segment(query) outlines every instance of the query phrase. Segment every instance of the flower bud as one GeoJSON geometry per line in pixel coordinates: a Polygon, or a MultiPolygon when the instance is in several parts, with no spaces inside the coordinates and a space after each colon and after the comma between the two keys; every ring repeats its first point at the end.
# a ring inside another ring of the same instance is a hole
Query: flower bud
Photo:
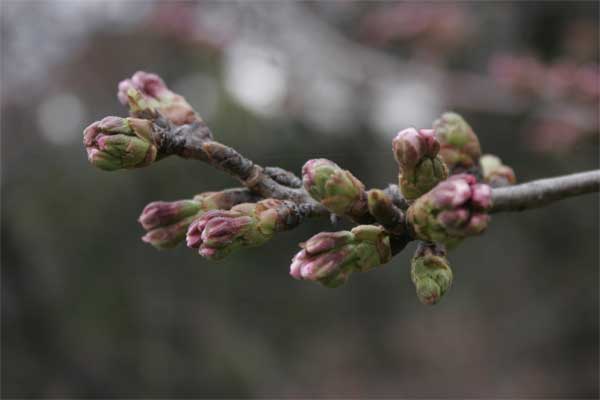
{"type": "Polygon", "coordinates": [[[139,217],[139,222],[148,233],[141,239],[159,249],[172,248],[185,239],[186,233],[190,224],[204,213],[211,210],[220,209],[229,209],[238,204],[252,199],[253,197],[247,189],[237,189],[224,190],[219,192],[207,192],[197,195],[193,199],[168,202],[160,201],[152,202],[146,206],[139,217]]]}
{"type": "Polygon", "coordinates": [[[441,146],[433,134],[433,130],[423,129],[408,128],[399,132],[392,142],[395,157],[401,170],[399,177],[399,183],[402,194],[408,200],[414,200],[431,189],[439,182],[445,179],[448,175],[448,170],[441,158],[437,156],[441,146]]]}
{"type": "Polygon", "coordinates": [[[411,261],[411,277],[416,289],[417,296],[423,304],[431,305],[436,304],[452,284],[453,274],[445,255],[445,251],[438,246],[431,244],[427,244],[421,243],[411,261]]]}
{"type": "Polygon", "coordinates": [[[194,200],[179,200],[172,202],[157,201],[149,204],[145,207],[138,219],[142,226],[147,232],[142,238],[143,241],[150,244],[159,249],[165,249],[174,247],[184,239],[188,226],[201,215],[202,210],[199,202],[194,200]]]}
{"type": "Polygon", "coordinates": [[[479,160],[484,180],[493,187],[498,187],[512,185],[516,183],[516,177],[512,168],[503,164],[500,158],[490,154],[485,154],[479,160]]]}
{"type": "Polygon", "coordinates": [[[381,227],[370,225],[359,225],[351,231],[329,232],[321,232],[299,246],[303,249],[294,256],[290,269],[290,275],[297,279],[317,281],[328,287],[336,287],[346,282],[350,274],[355,271],[367,271],[390,260],[391,256],[389,237],[381,227]]]}
{"type": "Polygon", "coordinates": [[[261,245],[272,238],[275,233],[295,227],[301,220],[298,207],[293,202],[273,199],[267,199],[256,203],[248,203],[238,204],[228,211],[218,210],[209,211],[193,222],[188,228],[186,241],[188,247],[199,249],[199,254],[209,259],[221,259],[236,249],[244,247],[253,247],[261,245]]]}
{"type": "Polygon", "coordinates": [[[461,174],[452,176],[445,181],[439,184],[409,207],[407,217],[416,237],[426,241],[443,243],[451,246],[456,244],[465,237],[479,234],[485,230],[489,221],[489,217],[485,212],[491,205],[491,188],[487,185],[477,183],[476,178],[468,174],[461,174]]]}
{"type": "Polygon", "coordinates": [[[338,165],[331,161],[326,159],[312,159],[305,163],[302,169],[302,178],[304,187],[311,196],[325,206],[328,210],[337,215],[361,215],[367,212],[366,205],[366,195],[363,184],[348,171],[341,169],[338,165]]]}
{"type": "Polygon", "coordinates": [[[129,105],[132,112],[135,115],[145,110],[157,110],[175,125],[189,124],[201,120],[187,101],[181,96],[169,90],[161,78],[155,74],[138,71],[129,79],[121,81],[118,86],[118,99],[124,105],[129,105]]]}
{"type": "Polygon", "coordinates": [[[198,213],[174,222],[170,224],[161,225],[151,229],[142,237],[142,241],[150,244],[156,248],[161,250],[164,249],[169,249],[175,247],[185,239],[186,233],[189,226],[202,213],[198,213]]]}
{"type": "Polygon", "coordinates": [[[192,200],[178,200],[180,201],[169,202],[159,201],[153,202],[147,205],[138,219],[144,229],[149,230],[162,226],[169,225],[190,216],[197,214],[200,210],[199,203],[192,200]]]}
{"type": "Polygon", "coordinates": [[[85,129],[83,142],[86,147],[89,161],[95,166],[104,170],[111,170],[135,168],[147,166],[155,160],[157,155],[157,147],[153,137],[153,126],[151,121],[134,118],[107,117],[102,120],[93,123],[85,129]]]}
{"type": "Polygon", "coordinates": [[[460,115],[451,112],[447,112],[434,122],[433,127],[435,134],[441,145],[440,156],[447,165],[450,170],[457,168],[463,171],[477,165],[481,152],[480,144],[476,135],[470,126],[460,115]]]}

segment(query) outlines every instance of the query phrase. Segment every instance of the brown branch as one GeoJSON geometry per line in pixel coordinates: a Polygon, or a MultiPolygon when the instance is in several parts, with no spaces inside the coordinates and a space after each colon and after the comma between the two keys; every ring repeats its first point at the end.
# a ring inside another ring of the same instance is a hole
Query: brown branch
{"type": "MultiPolygon", "coordinates": [[[[160,155],[165,156],[176,154],[183,158],[200,160],[238,179],[245,187],[264,198],[273,198],[292,201],[298,205],[304,217],[316,217],[329,216],[330,212],[325,207],[314,200],[300,184],[301,180],[293,173],[277,167],[264,168],[247,158],[234,149],[214,140],[207,126],[202,122],[179,126],[174,126],[164,119],[160,118],[154,122],[158,125],[157,141],[160,155]]],[[[543,206],[562,199],[587,193],[600,191],[600,170],[552,178],[544,179],[513,186],[494,188],[492,192],[492,205],[489,213],[511,211],[519,211],[543,206]]],[[[365,220],[354,221],[358,223],[369,223],[378,222],[384,225],[395,241],[395,254],[404,248],[413,238],[403,217],[403,212],[410,206],[402,196],[397,186],[392,184],[381,193],[388,196],[391,202],[385,210],[390,215],[373,216],[373,211],[365,213],[365,220]],[[392,217],[396,218],[398,227],[390,223],[392,217]]]]}
{"type": "Polygon", "coordinates": [[[279,168],[266,169],[255,163],[230,147],[214,140],[207,126],[202,122],[179,126],[175,126],[160,116],[155,122],[157,135],[156,141],[159,145],[159,153],[164,157],[170,155],[177,155],[183,158],[199,160],[227,173],[237,179],[243,186],[265,198],[273,198],[293,201],[298,204],[303,204],[308,217],[315,216],[329,215],[327,209],[317,202],[301,187],[297,187],[300,180],[292,173],[279,168]]]}
{"type": "Polygon", "coordinates": [[[494,188],[492,192],[492,206],[489,212],[492,213],[510,211],[520,211],[544,206],[556,201],[588,193],[598,192],[600,189],[600,170],[590,171],[557,177],[538,180],[513,186],[498,188],[494,188]]]}

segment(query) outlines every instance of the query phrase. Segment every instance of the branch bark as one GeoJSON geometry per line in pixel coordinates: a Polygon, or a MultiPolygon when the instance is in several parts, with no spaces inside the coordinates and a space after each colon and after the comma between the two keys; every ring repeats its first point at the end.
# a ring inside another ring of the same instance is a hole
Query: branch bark
{"type": "Polygon", "coordinates": [[[563,199],[588,193],[598,192],[600,189],[600,170],[590,171],[557,177],[538,180],[522,184],[512,186],[492,189],[492,206],[489,212],[492,213],[512,211],[521,211],[529,209],[541,207],[563,199]]]}

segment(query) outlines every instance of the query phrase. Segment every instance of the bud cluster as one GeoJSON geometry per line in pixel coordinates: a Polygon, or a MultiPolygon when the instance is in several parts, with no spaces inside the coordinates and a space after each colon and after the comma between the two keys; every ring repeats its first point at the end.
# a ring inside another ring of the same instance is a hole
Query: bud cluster
{"type": "Polygon", "coordinates": [[[328,287],[337,287],[346,282],[350,274],[355,271],[367,271],[375,267],[388,262],[391,258],[391,253],[389,236],[383,228],[372,225],[359,225],[350,231],[328,232],[321,232],[300,245],[303,249],[293,258],[290,270],[291,276],[298,279],[317,281],[328,287]]]}
{"type": "Polygon", "coordinates": [[[407,200],[413,200],[427,192],[437,184],[448,176],[448,169],[438,154],[440,150],[440,144],[430,129],[422,129],[408,128],[399,132],[392,142],[394,155],[400,168],[399,183],[400,188],[403,195],[407,200]]]}
{"type": "Polygon", "coordinates": [[[465,174],[460,174],[452,176],[418,199],[408,210],[407,217],[416,237],[422,240],[450,245],[456,244],[465,237],[479,234],[484,231],[487,226],[489,218],[485,211],[491,204],[491,187],[485,184],[479,184],[473,175],[465,174]]]}
{"type": "Polygon", "coordinates": [[[124,118],[109,116],[88,126],[83,133],[83,142],[86,148],[88,159],[91,164],[101,169],[110,171],[120,169],[126,169],[144,167],[154,162],[157,156],[157,147],[154,137],[154,127],[152,121],[136,118],[124,118]]]}
{"type": "Polygon", "coordinates": [[[302,169],[302,175],[303,185],[307,192],[316,200],[325,206],[328,210],[337,215],[349,215],[355,217],[359,217],[367,212],[367,202],[365,188],[363,184],[348,171],[341,168],[332,161],[325,159],[312,159],[305,163],[302,169]]]}
{"type": "Polygon", "coordinates": [[[255,203],[241,203],[228,210],[216,210],[208,211],[190,225],[187,231],[186,240],[188,247],[198,249],[200,255],[212,260],[221,259],[239,248],[259,246],[270,240],[274,233],[286,230],[296,226],[302,219],[297,205],[290,201],[271,199],[266,199],[255,203]]]}
{"type": "Polygon", "coordinates": [[[217,192],[207,192],[196,195],[193,199],[179,200],[171,202],[157,201],[148,204],[142,212],[138,220],[147,233],[142,237],[143,241],[150,244],[159,249],[165,249],[174,247],[184,240],[189,225],[207,211],[219,209],[229,209],[235,205],[241,203],[249,197],[246,191],[238,189],[230,189],[217,192]]]}
{"type": "Polygon", "coordinates": [[[465,171],[473,167],[478,165],[478,161],[481,154],[481,149],[479,141],[471,126],[459,115],[451,112],[447,112],[434,122],[433,127],[436,137],[441,145],[440,156],[447,165],[450,170],[465,171]]]}
{"type": "Polygon", "coordinates": [[[436,304],[452,284],[453,274],[446,256],[446,252],[443,246],[421,242],[411,261],[411,278],[416,290],[417,296],[422,303],[430,305],[436,304]]]}
{"type": "Polygon", "coordinates": [[[146,111],[158,111],[175,125],[189,124],[201,120],[192,107],[182,96],[169,90],[165,83],[158,75],[141,71],[138,71],[129,79],[121,81],[118,86],[118,99],[124,105],[129,105],[131,111],[134,115],[146,111]]]}

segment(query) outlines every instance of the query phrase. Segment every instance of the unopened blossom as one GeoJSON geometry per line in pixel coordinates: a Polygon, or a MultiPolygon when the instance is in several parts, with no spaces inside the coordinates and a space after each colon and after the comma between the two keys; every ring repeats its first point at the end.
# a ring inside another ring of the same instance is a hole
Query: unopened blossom
{"type": "Polygon", "coordinates": [[[302,174],[303,186],[311,196],[322,204],[333,213],[339,215],[349,214],[354,215],[359,214],[366,211],[366,195],[364,185],[348,171],[341,168],[332,161],[325,159],[312,159],[305,163],[302,169],[302,174]]]}
{"type": "Polygon", "coordinates": [[[411,278],[416,290],[417,296],[422,303],[430,305],[436,304],[450,287],[453,279],[453,274],[448,261],[446,257],[446,253],[442,246],[429,243],[421,243],[411,261],[411,278]]]}
{"type": "Polygon", "coordinates": [[[227,210],[238,204],[248,201],[251,197],[245,189],[228,189],[223,191],[213,192],[206,192],[196,195],[191,199],[179,200],[170,202],[156,201],[147,205],[142,212],[138,220],[147,233],[141,239],[159,249],[173,248],[185,239],[189,225],[207,211],[219,209],[227,210]]]}
{"type": "Polygon", "coordinates": [[[434,122],[433,129],[436,137],[441,145],[440,156],[447,165],[450,170],[456,170],[465,171],[477,165],[481,152],[480,144],[477,136],[471,127],[460,115],[451,112],[447,112],[434,122]]]}
{"type": "Polygon", "coordinates": [[[439,184],[429,192],[421,197],[409,207],[407,214],[408,220],[417,238],[422,240],[453,245],[465,237],[479,234],[484,231],[490,219],[485,210],[491,206],[491,187],[486,184],[478,184],[474,175],[464,174],[452,176],[439,184]]]}
{"type": "Polygon", "coordinates": [[[253,247],[261,245],[271,239],[275,233],[289,229],[297,225],[300,221],[299,209],[293,202],[273,199],[268,199],[255,203],[247,203],[239,204],[228,210],[214,210],[206,212],[189,226],[186,237],[187,247],[198,249],[199,254],[209,259],[221,259],[233,251],[243,247],[253,247]]]}
{"type": "Polygon", "coordinates": [[[86,148],[88,159],[92,165],[104,170],[112,170],[144,167],[154,162],[157,156],[157,147],[154,139],[153,124],[149,120],[134,118],[123,118],[110,116],[89,125],[83,132],[83,142],[86,148]]]}
{"type": "Polygon", "coordinates": [[[485,181],[493,187],[505,186],[515,184],[516,182],[516,177],[514,171],[511,167],[504,165],[499,157],[487,153],[480,158],[480,164],[482,175],[485,181]]]}
{"type": "Polygon", "coordinates": [[[142,226],[147,232],[142,238],[143,241],[148,243],[159,249],[170,248],[175,246],[181,242],[185,237],[186,232],[189,225],[193,220],[199,217],[201,210],[199,202],[192,200],[180,200],[171,202],[158,201],[148,204],[144,209],[138,220],[142,226]]]}
{"type": "Polygon", "coordinates": [[[443,180],[448,176],[448,170],[442,159],[437,155],[440,149],[440,145],[431,129],[422,129],[408,128],[399,132],[394,139],[392,143],[395,158],[400,168],[399,181],[399,186],[404,197],[408,200],[414,200],[431,189],[438,183],[443,180]]]}
{"type": "Polygon", "coordinates": [[[188,124],[202,120],[195,112],[189,103],[180,95],[171,91],[164,82],[158,75],[141,71],[138,71],[129,79],[121,81],[118,86],[118,99],[124,105],[129,105],[134,114],[146,109],[157,110],[175,125],[179,125],[188,124]]]}
{"type": "Polygon", "coordinates": [[[351,273],[357,271],[367,271],[391,260],[391,252],[388,234],[380,227],[369,225],[359,225],[350,231],[328,232],[321,232],[299,246],[303,249],[294,256],[290,269],[290,274],[297,279],[317,281],[328,287],[336,287],[346,282],[351,273]]]}

